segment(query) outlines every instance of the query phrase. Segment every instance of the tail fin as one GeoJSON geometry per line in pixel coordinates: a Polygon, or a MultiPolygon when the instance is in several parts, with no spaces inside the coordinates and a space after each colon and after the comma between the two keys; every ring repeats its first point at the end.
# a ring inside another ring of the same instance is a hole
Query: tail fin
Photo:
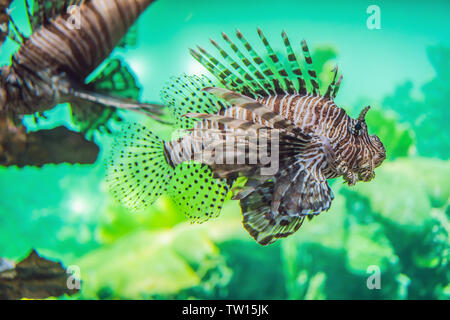
{"type": "Polygon", "coordinates": [[[151,204],[163,193],[167,190],[168,181],[170,181],[174,173],[174,169],[167,163],[165,156],[165,149],[163,141],[153,134],[146,128],[140,125],[135,124],[131,124],[122,132],[114,144],[111,158],[108,163],[107,172],[107,178],[109,185],[114,197],[132,210],[139,210],[151,204]]]}
{"type": "Polygon", "coordinates": [[[174,168],[172,165],[171,152],[166,148],[170,148],[171,144],[166,144],[143,126],[135,124],[128,127],[115,142],[112,155],[107,167],[107,178],[111,191],[115,198],[134,211],[138,211],[153,203],[162,194],[166,192],[174,202],[180,212],[184,213],[191,223],[200,223],[218,216],[228,192],[228,185],[224,179],[216,179],[208,166],[199,163],[187,162],[179,164],[174,168]]]}
{"type": "MultiPolygon", "coordinates": [[[[113,194],[126,205],[132,209],[139,209],[154,202],[161,193],[166,192],[170,196],[180,212],[184,213],[189,221],[193,223],[201,223],[217,216],[220,212],[224,201],[228,193],[229,188],[225,179],[216,179],[207,165],[192,162],[193,140],[189,138],[189,134],[179,139],[167,142],[161,141],[147,129],[141,126],[134,125],[129,127],[116,142],[114,153],[108,169],[108,178],[113,194]]],[[[168,105],[178,125],[183,129],[193,128],[197,120],[181,116],[190,111],[214,112],[221,107],[214,96],[201,90],[206,86],[212,84],[205,78],[183,76],[172,80],[162,92],[162,97],[168,105]]]]}

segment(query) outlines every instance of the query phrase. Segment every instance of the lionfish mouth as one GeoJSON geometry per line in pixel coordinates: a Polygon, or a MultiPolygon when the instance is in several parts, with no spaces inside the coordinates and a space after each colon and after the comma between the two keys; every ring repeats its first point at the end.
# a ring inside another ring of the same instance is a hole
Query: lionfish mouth
{"type": "Polygon", "coordinates": [[[360,181],[367,182],[371,180],[375,177],[375,173],[373,169],[367,168],[365,168],[358,172],[358,180],[360,181]]]}
{"type": "Polygon", "coordinates": [[[376,163],[372,160],[368,160],[370,161],[364,162],[365,163],[359,165],[359,167],[356,171],[358,178],[359,181],[367,182],[371,180],[375,177],[375,173],[374,170],[376,167],[376,163]]]}

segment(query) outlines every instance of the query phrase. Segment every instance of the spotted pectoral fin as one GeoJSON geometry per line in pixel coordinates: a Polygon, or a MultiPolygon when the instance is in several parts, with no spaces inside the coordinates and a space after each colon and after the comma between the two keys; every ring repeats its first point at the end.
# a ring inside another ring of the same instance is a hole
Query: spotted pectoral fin
{"type": "Polygon", "coordinates": [[[189,222],[194,223],[202,223],[219,215],[228,193],[229,187],[224,179],[218,179],[214,178],[213,174],[209,167],[200,163],[192,162],[186,162],[176,166],[174,170],[174,177],[167,188],[168,193],[179,211],[184,213],[189,222]]]}
{"type": "Polygon", "coordinates": [[[261,245],[267,245],[272,243],[281,238],[291,235],[297,231],[303,223],[305,219],[305,216],[297,216],[293,217],[280,215],[275,218],[271,217],[271,207],[272,197],[274,190],[274,181],[268,181],[258,187],[255,191],[240,201],[242,210],[244,227],[253,238],[261,245]]]}

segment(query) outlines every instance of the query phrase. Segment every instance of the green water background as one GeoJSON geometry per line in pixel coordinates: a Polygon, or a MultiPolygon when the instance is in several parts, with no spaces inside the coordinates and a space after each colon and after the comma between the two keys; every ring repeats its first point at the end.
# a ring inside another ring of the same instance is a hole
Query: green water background
{"type": "MultiPolygon", "coordinates": [[[[160,102],[159,91],[172,75],[205,73],[204,69],[189,55],[188,48],[199,45],[213,51],[208,38],[219,39],[222,31],[232,34],[237,27],[251,43],[257,40],[256,28],[260,27],[276,48],[282,49],[281,31],[285,29],[297,49],[304,37],[314,53],[327,55],[326,67],[331,68],[336,62],[345,77],[336,103],[354,117],[367,103],[375,107],[368,116],[369,132],[379,134],[388,151],[388,159],[378,171],[374,181],[348,189],[339,179],[332,187],[336,197],[331,210],[303,226],[296,235],[265,248],[254,243],[240,224],[240,210],[237,202],[228,201],[220,218],[199,226],[188,225],[165,196],[144,213],[132,214],[112,200],[105,185],[103,161],[110,151],[111,137],[97,135],[95,139],[103,146],[100,159],[92,166],[48,165],[43,168],[0,168],[0,256],[19,260],[32,248],[49,257],[62,260],[65,265],[80,265],[84,288],[78,298],[214,298],[323,299],[327,298],[402,299],[413,298],[446,299],[450,296],[448,259],[449,247],[449,157],[448,101],[450,85],[450,3],[445,1],[167,1],[161,0],[152,5],[139,19],[137,47],[125,50],[119,49],[114,52],[131,66],[143,88],[142,100],[160,102]],[[366,25],[368,6],[374,4],[381,8],[381,30],[369,30],[366,25]],[[366,283],[370,265],[380,266],[382,283],[380,290],[368,290],[366,283]]],[[[51,127],[62,124],[75,129],[69,118],[68,107],[63,105],[48,113],[49,119],[37,125],[28,120],[30,129],[51,127]]],[[[7,42],[0,55],[1,64],[7,64],[16,46],[7,42]]],[[[12,12],[22,28],[27,27],[20,0],[12,12]]],[[[169,128],[149,121],[152,131],[166,138],[170,136],[169,128]]],[[[127,116],[131,120],[144,121],[134,116],[127,116]]]]}

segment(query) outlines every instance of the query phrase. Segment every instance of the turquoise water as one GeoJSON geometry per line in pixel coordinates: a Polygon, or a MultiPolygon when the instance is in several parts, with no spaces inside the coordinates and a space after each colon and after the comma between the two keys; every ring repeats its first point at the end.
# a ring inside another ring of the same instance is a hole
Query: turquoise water
{"type": "MultiPolygon", "coordinates": [[[[300,50],[300,41],[305,38],[313,52],[330,50],[337,55],[328,64],[337,64],[345,77],[336,102],[354,116],[367,104],[374,106],[374,112],[368,115],[369,130],[379,135],[388,150],[388,158],[380,168],[374,181],[350,188],[337,181],[332,186],[336,198],[330,211],[307,223],[293,236],[267,248],[257,245],[241,227],[239,204],[230,200],[219,219],[199,226],[188,225],[167,198],[163,197],[144,213],[132,214],[112,200],[104,180],[104,159],[109,154],[112,137],[96,135],[95,139],[101,147],[100,157],[94,165],[47,165],[42,168],[0,168],[0,257],[22,259],[32,247],[45,256],[63,261],[65,265],[80,265],[84,288],[75,298],[217,298],[316,299],[336,298],[393,299],[421,298],[448,299],[450,294],[448,258],[449,248],[449,156],[448,101],[450,86],[450,3],[446,1],[413,2],[409,1],[160,1],[152,5],[139,19],[137,47],[116,50],[113,55],[122,57],[132,68],[143,88],[142,100],[160,102],[159,91],[170,77],[182,74],[201,74],[206,72],[189,54],[188,48],[200,45],[214,52],[208,38],[219,40],[223,31],[231,35],[237,27],[251,43],[257,40],[256,28],[260,27],[276,48],[282,49],[281,31],[286,30],[293,44],[300,50]],[[381,30],[369,30],[366,25],[368,5],[377,4],[381,11],[381,30]],[[377,265],[381,271],[381,289],[369,290],[366,285],[368,266],[377,265]],[[397,89],[408,81],[413,85],[410,94],[397,89]],[[440,48],[430,57],[426,48],[440,48]]],[[[60,106],[48,113],[49,119],[35,125],[31,120],[27,121],[31,129],[48,128],[62,124],[74,129],[67,106],[60,106]]],[[[153,122],[146,122],[135,115],[128,115],[127,119],[148,123],[154,132],[163,137],[170,136],[170,128],[153,122]]],[[[8,63],[15,46],[8,42],[2,49],[0,60],[2,64],[8,63]]],[[[13,15],[22,27],[27,27],[19,0],[13,15]]]]}

